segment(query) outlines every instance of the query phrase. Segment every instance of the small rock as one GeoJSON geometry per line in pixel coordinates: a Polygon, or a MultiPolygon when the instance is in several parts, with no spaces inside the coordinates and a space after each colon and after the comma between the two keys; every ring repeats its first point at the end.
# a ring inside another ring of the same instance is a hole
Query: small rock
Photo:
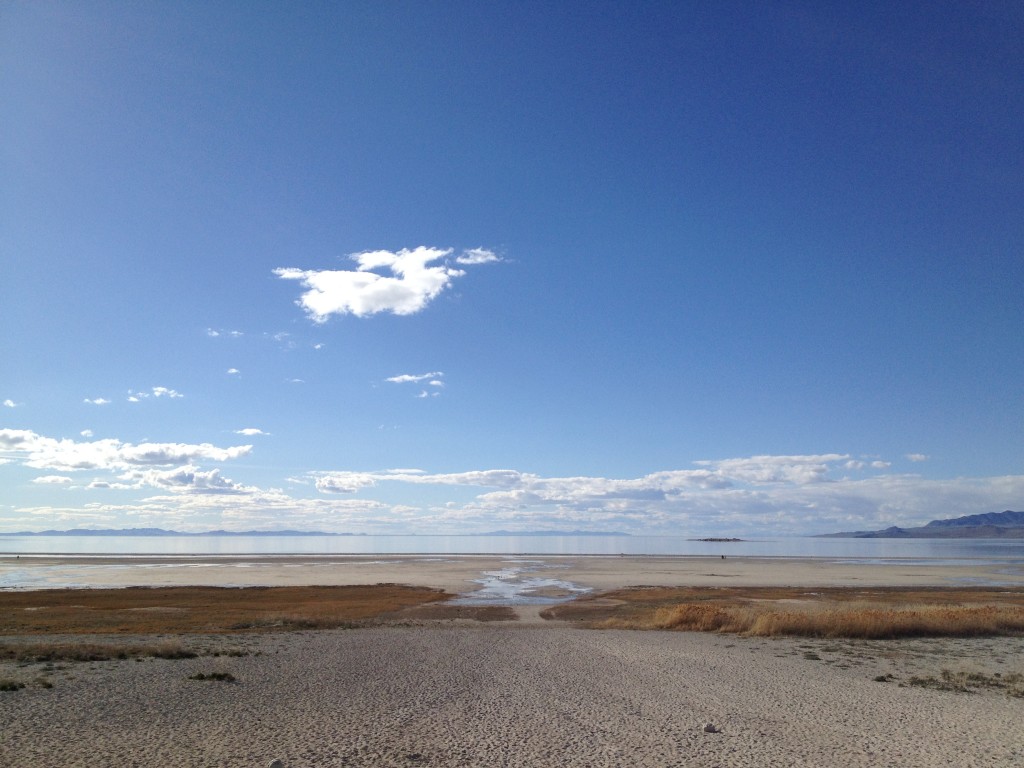
{"type": "Polygon", "coordinates": [[[279,759],[274,759],[269,763],[268,768],[284,768],[284,763],[279,759]]]}
{"type": "Polygon", "coordinates": [[[704,733],[719,733],[720,731],[714,724],[709,722],[704,724],[703,729],[704,733]]]}

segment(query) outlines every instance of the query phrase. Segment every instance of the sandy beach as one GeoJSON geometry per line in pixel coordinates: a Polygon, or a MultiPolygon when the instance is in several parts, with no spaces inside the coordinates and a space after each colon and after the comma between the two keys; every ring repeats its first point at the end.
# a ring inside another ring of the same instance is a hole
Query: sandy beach
{"type": "MultiPolygon", "coordinates": [[[[401,627],[261,636],[244,641],[250,656],[173,660],[117,661],[75,666],[55,674],[53,689],[30,688],[0,695],[0,761],[19,766],[266,766],[278,758],[286,768],[336,766],[823,766],[841,763],[850,766],[1017,766],[1024,757],[1024,701],[993,694],[960,694],[873,681],[878,668],[898,669],[893,648],[866,647],[871,663],[828,663],[809,656],[856,660],[856,656],[826,651],[821,643],[759,640],[691,633],[600,631],[524,626],[401,627]],[[197,681],[191,675],[228,671],[236,682],[197,681]],[[705,733],[709,721],[721,732],[705,733]]],[[[1020,660],[1021,645],[1015,638],[973,647],[976,655],[1020,660]]],[[[946,650],[965,653],[961,643],[946,650]]]]}
{"type": "MultiPolygon", "coordinates": [[[[0,678],[25,680],[26,688],[0,694],[0,764],[22,766],[267,766],[276,759],[286,768],[321,766],[827,766],[1015,766],[1024,763],[1024,699],[979,685],[969,694],[919,682],[972,672],[989,681],[1024,673],[1024,637],[945,640],[851,641],[747,638],[731,635],[657,631],[590,630],[539,618],[540,604],[516,603],[511,621],[413,620],[373,628],[175,638],[202,655],[186,659],[151,658],[42,664],[0,662],[0,678]],[[234,680],[192,679],[218,673],[234,680]]],[[[960,573],[955,566],[858,564],[782,559],[419,557],[397,558],[208,558],[158,559],[126,570],[123,560],[90,560],[72,565],[46,558],[5,558],[0,568],[35,572],[36,582],[82,577],[95,585],[409,583],[465,594],[491,572],[519,582],[537,578],[600,590],[632,585],[948,586],[988,577],[1020,585],[1022,573],[960,573]]],[[[136,642],[136,637],[98,637],[97,642],[136,642]]],[[[559,593],[547,582],[535,594],[559,593]]]]}

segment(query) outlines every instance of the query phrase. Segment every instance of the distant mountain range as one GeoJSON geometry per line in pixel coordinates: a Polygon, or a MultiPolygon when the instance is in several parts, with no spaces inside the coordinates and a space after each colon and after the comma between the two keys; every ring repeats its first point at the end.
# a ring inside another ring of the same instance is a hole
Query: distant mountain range
{"type": "MultiPolygon", "coordinates": [[[[336,533],[317,531],[282,530],[264,531],[232,531],[218,530],[202,532],[183,532],[158,528],[132,528],[130,529],[90,529],[50,530],[35,532],[24,531],[1,535],[26,536],[105,536],[153,537],[174,536],[202,537],[217,536],[340,536],[364,536],[368,534],[336,533]]],[[[627,536],[631,534],[618,532],[566,531],[530,531],[520,532],[499,530],[475,535],[488,536],[627,536]]]]}
{"type": "Polygon", "coordinates": [[[50,530],[35,532],[26,531],[2,535],[33,536],[133,536],[138,537],[183,536],[199,537],[206,536],[353,536],[366,534],[333,533],[314,531],[283,530],[265,531],[231,531],[219,530],[195,533],[170,530],[158,528],[132,528],[130,529],[90,529],[50,530]]]}
{"type": "Polygon", "coordinates": [[[1006,538],[1017,539],[1024,538],[1024,512],[1012,511],[1007,510],[999,513],[985,513],[949,519],[934,520],[921,527],[902,528],[896,526],[874,531],[860,531],[823,534],[822,537],[848,538],[1006,538]]]}

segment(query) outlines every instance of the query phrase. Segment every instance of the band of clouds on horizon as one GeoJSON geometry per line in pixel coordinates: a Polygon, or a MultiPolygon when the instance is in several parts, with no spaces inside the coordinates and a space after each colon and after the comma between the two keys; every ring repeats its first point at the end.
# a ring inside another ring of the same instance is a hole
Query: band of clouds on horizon
{"type": "Polygon", "coordinates": [[[576,528],[674,534],[728,532],[775,535],[872,528],[994,509],[1012,505],[1024,492],[1024,476],[931,480],[915,475],[880,475],[859,479],[844,478],[806,482],[771,482],[752,486],[684,487],[672,495],[644,492],[644,487],[665,482],[674,471],[625,480],[602,478],[542,478],[513,470],[492,470],[430,475],[414,469],[347,474],[350,489],[371,486],[381,478],[421,479],[425,482],[467,486],[484,485],[500,489],[464,503],[449,502],[419,507],[367,498],[295,497],[278,489],[217,489],[214,476],[197,480],[184,468],[167,472],[150,484],[173,493],[168,496],[154,496],[125,504],[95,503],[80,507],[22,507],[17,510],[26,526],[39,518],[101,525],[124,519],[194,530],[222,527],[229,529],[275,529],[286,520],[288,525],[323,530],[388,533],[433,533],[439,530],[486,531],[511,524],[538,529],[576,528]],[[523,495],[509,496],[524,479],[544,488],[532,500],[523,495]],[[209,489],[199,493],[181,493],[185,486],[208,481],[209,489]]]}
{"type": "MultiPolygon", "coordinates": [[[[72,472],[102,470],[121,473],[111,478],[95,478],[83,485],[64,475],[40,475],[32,483],[68,489],[135,491],[151,488],[173,494],[142,499],[130,505],[86,504],[77,509],[55,506],[18,509],[27,521],[44,517],[101,524],[109,510],[120,509],[131,520],[169,515],[187,525],[190,516],[213,516],[219,526],[231,520],[246,524],[280,525],[286,514],[290,524],[313,523],[329,530],[354,526],[377,531],[486,528],[510,524],[547,528],[565,525],[645,531],[711,530],[807,532],[809,528],[855,529],[929,519],[957,513],[967,514],[1015,504],[1024,493],[1024,476],[931,480],[910,474],[876,474],[890,465],[876,457],[863,462],[846,454],[772,455],[695,461],[691,469],[659,471],[635,478],[545,477],[512,469],[495,469],[433,474],[420,469],[394,469],[372,472],[309,472],[304,476],[323,497],[298,498],[283,491],[242,485],[222,476],[219,469],[200,469],[195,461],[228,461],[250,454],[252,445],[221,448],[210,444],[156,443],[129,444],[112,438],[85,442],[46,437],[28,430],[1,429],[0,462],[16,461],[30,468],[72,472]],[[350,496],[385,483],[479,488],[469,501],[447,501],[421,507],[350,496]]],[[[256,427],[237,431],[255,435],[256,427]]]]}
{"type": "MultiPolygon", "coordinates": [[[[326,494],[354,494],[383,482],[492,488],[465,504],[450,503],[431,518],[433,526],[460,525],[483,520],[597,525],[610,524],[639,529],[666,529],[709,524],[740,531],[784,529],[794,534],[825,526],[862,529],[912,520],[918,523],[942,516],[971,513],[1016,504],[1024,493],[1024,476],[932,480],[911,474],[876,474],[865,477],[829,476],[830,471],[850,469],[850,456],[838,454],[804,456],[766,456],[694,462],[700,469],[662,471],[637,478],[618,479],[595,477],[548,478],[508,469],[439,474],[392,470],[380,472],[325,472],[312,474],[317,489],[326,494]]],[[[877,470],[888,466],[888,461],[860,462],[861,468],[877,470]]]]}
{"type": "Polygon", "coordinates": [[[43,475],[32,481],[39,485],[126,491],[153,488],[171,495],[145,497],[129,504],[89,503],[79,507],[19,507],[7,523],[29,525],[41,518],[99,525],[118,520],[179,525],[185,529],[208,526],[279,527],[283,523],[329,530],[430,532],[446,529],[483,531],[510,524],[542,529],[570,525],[574,528],[672,532],[686,531],[789,532],[865,528],[1012,506],[1024,495],[1024,476],[932,480],[909,474],[876,474],[889,463],[879,460],[861,461],[839,453],[799,456],[763,456],[695,461],[691,469],[659,471],[635,478],[545,477],[512,469],[475,470],[451,473],[429,473],[420,469],[394,469],[372,472],[309,472],[304,476],[322,495],[311,498],[296,497],[279,489],[244,486],[221,476],[219,469],[200,469],[195,461],[225,461],[247,455],[253,446],[221,448],[208,444],[148,443],[134,445],[111,439],[82,443],[42,436],[27,430],[0,429],[0,461],[16,460],[31,468],[74,472],[92,469],[119,471],[117,478],[93,480],[82,487],[63,475],[43,475]],[[448,501],[418,506],[352,496],[386,482],[482,489],[468,501],[448,501]],[[860,475],[842,474],[854,468],[860,475]]]}
{"type": "Polygon", "coordinates": [[[449,262],[454,249],[420,246],[413,249],[403,249],[396,252],[381,250],[352,254],[349,258],[358,264],[356,270],[304,270],[292,267],[274,269],[273,274],[282,279],[298,281],[307,289],[296,302],[316,324],[322,324],[335,314],[365,317],[382,312],[389,312],[396,315],[411,315],[422,310],[457,278],[465,275],[465,270],[450,265],[471,266],[502,261],[500,257],[492,251],[481,248],[468,249],[449,262]],[[387,270],[391,275],[383,275],[373,270],[387,270]]]}
{"type": "Polygon", "coordinates": [[[832,465],[849,461],[850,456],[839,454],[801,456],[757,456],[746,458],[694,461],[700,469],[661,471],[633,479],[617,479],[593,477],[548,478],[511,469],[502,469],[436,474],[392,470],[378,473],[356,472],[325,472],[312,474],[317,490],[328,493],[349,493],[384,482],[399,482],[411,484],[458,485],[498,488],[508,492],[529,492],[540,497],[549,493],[553,498],[631,496],[649,497],[650,492],[669,494],[685,489],[723,489],[741,485],[798,484],[825,482],[832,465]]]}

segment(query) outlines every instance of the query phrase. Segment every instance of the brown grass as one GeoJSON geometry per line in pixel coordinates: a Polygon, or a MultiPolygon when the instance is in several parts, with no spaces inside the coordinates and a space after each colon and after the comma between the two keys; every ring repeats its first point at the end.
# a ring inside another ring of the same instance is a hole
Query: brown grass
{"type": "Polygon", "coordinates": [[[925,677],[917,676],[912,677],[907,681],[908,685],[946,691],[965,693],[972,693],[982,689],[990,689],[1003,690],[1008,696],[1016,698],[1024,698],[1024,676],[1017,673],[1012,673],[1005,676],[999,673],[992,675],[977,672],[957,671],[943,669],[939,677],[929,676],[925,677]]]}
{"type": "Polygon", "coordinates": [[[902,590],[893,588],[873,589],[832,588],[819,590],[766,588],[635,588],[615,591],[550,608],[541,614],[546,618],[574,621],[596,628],[656,629],[734,633],[756,636],[794,636],[828,638],[890,639],[913,637],[967,637],[1024,634],[1024,592],[1018,590],[937,588],[902,590]]]}
{"type": "Polygon", "coordinates": [[[68,589],[12,592],[0,592],[0,635],[217,633],[332,628],[351,626],[388,616],[410,607],[448,599],[450,595],[435,589],[387,584],[370,586],[261,587],[249,588],[187,587],[104,589],[68,589]]]}
{"type": "MultiPolygon", "coordinates": [[[[22,662],[89,661],[104,661],[116,659],[142,658],[147,657],[171,659],[196,658],[199,654],[195,651],[187,648],[175,639],[153,644],[119,643],[61,642],[0,643],[0,661],[11,660],[22,662]]],[[[230,655],[241,655],[237,652],[230,655]]]]}

